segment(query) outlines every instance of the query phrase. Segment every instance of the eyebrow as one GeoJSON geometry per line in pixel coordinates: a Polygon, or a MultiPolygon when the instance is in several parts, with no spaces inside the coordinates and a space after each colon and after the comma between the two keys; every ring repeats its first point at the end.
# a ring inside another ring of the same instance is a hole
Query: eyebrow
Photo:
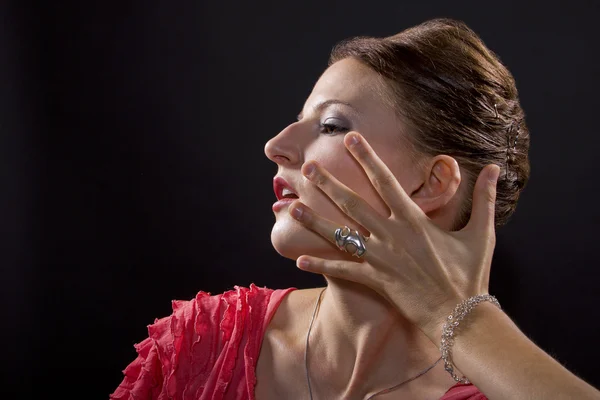
{"type": "MultiPolygon", "coordinates": [[[[350,108],[357,114],[359,114],[358,110],[353,106],[350,103],[341,101],[336,99],[328,99],[330,100],[323,101],[317,104],[313,107],[313,111],[315,112],[319,112],[328,107],[331,105],[335,105],[338,104],[346,106],[350,108]]],[[[298,120],[301,120],[303,117],[303,113],[302,111],[297,116],[298,120]]]]}

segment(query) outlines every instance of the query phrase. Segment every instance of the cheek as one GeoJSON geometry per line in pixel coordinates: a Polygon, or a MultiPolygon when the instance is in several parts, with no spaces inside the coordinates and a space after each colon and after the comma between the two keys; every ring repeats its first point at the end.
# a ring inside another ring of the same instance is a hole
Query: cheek
{"type": "Polygon", "coordinates": [[[328,171],[342,183],[355,192],[378,212],[382,217],[388,217],[392,214],[389,209],[372,185],[366,173],[356,159],[349,153],[345,151],[345,157],[332,157],[321,163],[328,171]]]}

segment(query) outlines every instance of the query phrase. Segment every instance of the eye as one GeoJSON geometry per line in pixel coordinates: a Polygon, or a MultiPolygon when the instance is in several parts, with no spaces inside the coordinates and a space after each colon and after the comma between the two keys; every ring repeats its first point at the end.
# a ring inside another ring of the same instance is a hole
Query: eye
{"type": "Polygon", "coordinates": [[[344,133],[349,131],[349,129],[340,125],[334,123],[328,122],[329,123],[324,123],[320,124],[321,129],[321,133],[328,135],[333,135],[337,133],[344,133]]]}

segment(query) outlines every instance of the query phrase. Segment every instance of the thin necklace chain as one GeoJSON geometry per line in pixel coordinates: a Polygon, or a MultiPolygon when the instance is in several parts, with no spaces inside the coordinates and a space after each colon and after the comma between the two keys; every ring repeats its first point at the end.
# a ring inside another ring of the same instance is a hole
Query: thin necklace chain
{"type": "MultiPolygon", "coordinates": [[[[304,357],[306,375],[310,397],[311,400],[313,399],[308,366],[308,357],[309,340],[310,334],[316,314],[322,295],[326,288],[324,288],[320,293],[314,308],[308,331],[307,332],[306,343],[304,357]]],[[[367,400],[369,400],[376,396],[390,392],[409,382],[414,380],[423,375],[433,368],[442,360],[441,356],[437,361],[416,375],[394,386],[380,391],[370,396],[367,400]]]]}

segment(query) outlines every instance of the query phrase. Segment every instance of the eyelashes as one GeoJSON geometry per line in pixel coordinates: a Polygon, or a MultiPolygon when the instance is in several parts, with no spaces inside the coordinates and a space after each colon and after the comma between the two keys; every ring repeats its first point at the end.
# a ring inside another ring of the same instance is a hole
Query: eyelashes
{"type": "MultiPolygon", "coordinates": [[[[326,122],[319,123],[319,131],[321,134],[330,135],[332,136],[336,134],[345,133],[349,132],[351,129],[345,124],[336,123],[337,121],[341,121],[339,118],[332,117],[324,119],[326,122]]],[[[300,122],[303,118],[302,114],[298,114],[297,121],[300,122]]]]}
{"type": "Polygon", "coordinates": [[[343,126],[332,123],[321,123],[320,126],[320,132],[323,134],[330,135],[334,135],[338,133],[345,133],[349,131],[349,128],[343,127],[343,126]]]}

